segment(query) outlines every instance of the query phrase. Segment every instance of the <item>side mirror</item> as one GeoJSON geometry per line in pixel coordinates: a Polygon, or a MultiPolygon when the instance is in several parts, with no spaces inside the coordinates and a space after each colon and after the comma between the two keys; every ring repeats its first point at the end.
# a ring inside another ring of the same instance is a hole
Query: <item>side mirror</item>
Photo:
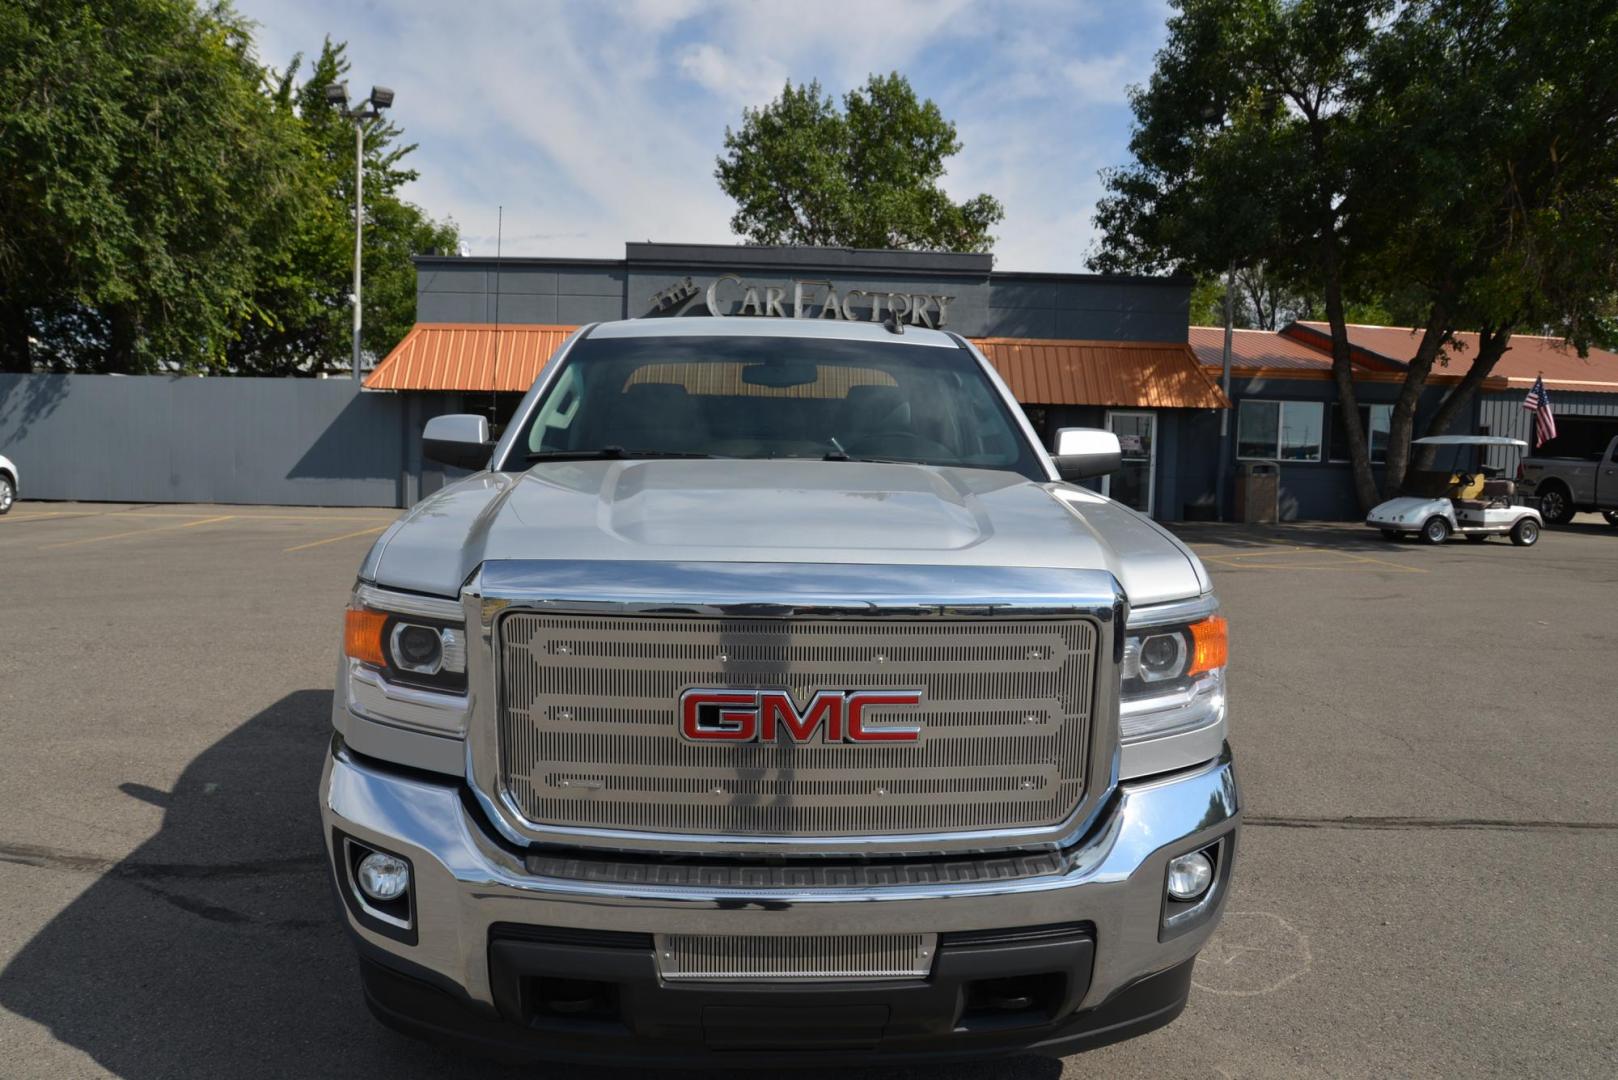
{"type": "Polygon", "coordinates": [[[488,464],[493,447],[489,439],[488,419],[480,415],[462,414],[450,414],[430,418],[423,429],[423,452],[428,459],[446,465],[475,470],[484,468],[488,464]]]}
{"type": "Polygon", "coordinates": [[[1062,428],[1056,434],[1056,449],[1052,456],[1060,476],[1069,481],[1109,474],[1121,468],[1121,447],[1118,437],[1113,432],[1090,428],[1062,428]]]}

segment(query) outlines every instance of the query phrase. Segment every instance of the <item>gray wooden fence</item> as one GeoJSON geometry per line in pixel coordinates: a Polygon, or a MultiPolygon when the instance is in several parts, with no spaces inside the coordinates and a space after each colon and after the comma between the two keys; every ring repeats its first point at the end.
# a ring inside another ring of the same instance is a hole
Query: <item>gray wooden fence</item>
{"type": "Polygon", "coordinates": [[[98,501],[179,502],[345,506],[407,506],[442,482],[436,470],[423,473],[418,432],[426,417],[449,409],[453,400],[446,395],[401,395],[363,392],[350,380],[89,375],[28,375],[0,374],[0,452],[17,463],[22,498],[98,501]]]}

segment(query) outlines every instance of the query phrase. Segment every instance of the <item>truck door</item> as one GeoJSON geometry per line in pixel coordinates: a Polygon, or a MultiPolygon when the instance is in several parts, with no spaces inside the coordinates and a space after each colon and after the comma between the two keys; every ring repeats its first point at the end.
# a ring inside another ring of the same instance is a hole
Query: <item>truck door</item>
{"type": "Polygon", "coordinates": [[[1600,475],[1597,477],[1593,503],[1598,510],[1611,510],[1618,509],[1618,437],[1614,437],[1609,446],[1600,467],[1600,475]]]}
{"type": "Polygon", "coordinates": [[[1575,507],[1582,508],[1594,505],[1596,498],[1597,476],[1602,467],[1599,459],[1592,455],[1557,463],[1558,470],[1566,481],[1571,493],[1571,501],[1575,507]]]}

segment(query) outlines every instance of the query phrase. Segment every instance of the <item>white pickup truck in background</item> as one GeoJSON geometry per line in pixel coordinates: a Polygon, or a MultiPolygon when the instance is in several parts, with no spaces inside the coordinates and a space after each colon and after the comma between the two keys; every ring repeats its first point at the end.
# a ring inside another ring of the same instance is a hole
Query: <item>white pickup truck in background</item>
{"type": "MultiPolygon", "coordinates": [[[[1574,456],[1534,456],[1525,458],[1518,468],[1519,487],[1532,491],[1541,501],[1542,517],[1549,524],[1565,524],[1578,512],[1602,512],[1610,525],[1618,526],[1618,435],[1612,435],[1605,443],[1585,441],[1586,454],[1574,456]]],[[[1561,449],[1555,444],[1564,441],[1559,438],[1546,446],[1552,450],[1561,449]]]]}

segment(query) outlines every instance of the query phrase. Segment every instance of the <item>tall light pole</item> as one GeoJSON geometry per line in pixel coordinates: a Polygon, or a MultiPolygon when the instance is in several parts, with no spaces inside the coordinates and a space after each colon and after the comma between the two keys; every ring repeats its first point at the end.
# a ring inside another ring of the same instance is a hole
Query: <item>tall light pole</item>
{"type": "MultiPolygon", "coordinates": [[[[1221,368],[1221,390],[1230,404],[1235,280],[1235,263],[1233,260],[1226,278],[1224,302],[1224,333],[1221,368]]],[[[1216,488],[1216,520],[1224,521],[1225,517],[1225,503],[1230,463],[1230,413],[1234,405],[1221,410],[1220,423],[1220,439],[1216,488]]]]}
{"type": "Polygon", "coordinates": [[[346,82],[329,84],[326,89],[326,100],[339,110],[340,114],[354,124],[356,155],[355,201],[355,242],[352,301],[353,311],[352,334],[352,375],[355,380],[361,379],[362,283],[363,192],[363,169],[364,135],[367,122],[380,116],[382,110],[393,105],[394,93],[390,88],[373,85],[370,96],[355,107],[350,107],[346,82]]]}

